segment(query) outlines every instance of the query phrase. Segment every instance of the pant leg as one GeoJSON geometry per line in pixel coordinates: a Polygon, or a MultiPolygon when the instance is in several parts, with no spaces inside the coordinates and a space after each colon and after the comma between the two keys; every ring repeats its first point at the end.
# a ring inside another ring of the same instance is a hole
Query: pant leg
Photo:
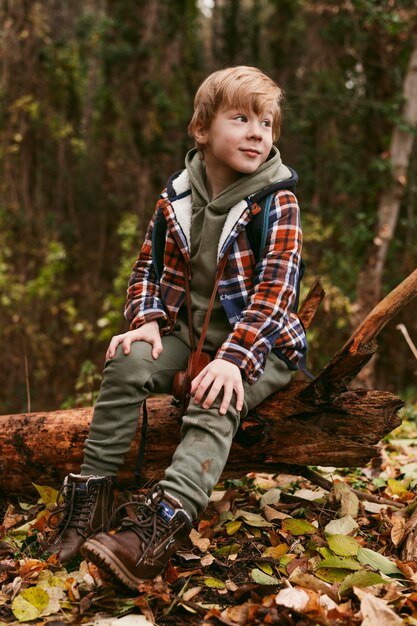
{"type": "Polygon", "coordinates": [[[185,369],[190,351],[184,342],[171,335],[162,337],[163,351],[156,361],[151,354],[152,346],[148,343],[143,341],[131,343],[130,355],[124,355],[120,344],[115,357],[105,363],[104,376],[89,432],[84,449],[84,461],[81,467],[81,475],[94,475],[115,476],[127,453],[137,430],[140,407],[150,392],[159,393],[170,393],[172,386],[172,381],[176,371],[185,369]]]}
{"type": "MultiPolygon", "coordinates": [[[[220,400],[216,400],[210,409],[203,409],[191,401],[187,414],[183,418],[181,432],[181,441],[174,454],[170,467],[166,470],[164,479],[160,483],[166,491],[177,497],[193,520],[206,508],[213,488],[219,479],[227,460],[232,442],[241,418],[246,416],[247,412],[268,396],[287,384],[292,376],[287,366],[272,352],[267,359],[264,375],[252,385],[244,382],[244,406],[240,413],[235,409],[235,395],[226,414],[219,415],[220,400]]],[[[250,458],[248,458],[248,471],[250,471],[250,458]]]]}

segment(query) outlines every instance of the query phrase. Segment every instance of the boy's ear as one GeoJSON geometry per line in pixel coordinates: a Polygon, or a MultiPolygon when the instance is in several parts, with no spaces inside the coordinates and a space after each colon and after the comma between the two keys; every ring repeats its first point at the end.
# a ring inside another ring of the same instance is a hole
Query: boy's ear
{"type": "Polygon", "coordinates": [[[199,124],[195,126],[194,131],[194,138],[198,144],[203,145],[207,144],[208,138],[208,130],[204,128],[202,124],[199,124]]]}

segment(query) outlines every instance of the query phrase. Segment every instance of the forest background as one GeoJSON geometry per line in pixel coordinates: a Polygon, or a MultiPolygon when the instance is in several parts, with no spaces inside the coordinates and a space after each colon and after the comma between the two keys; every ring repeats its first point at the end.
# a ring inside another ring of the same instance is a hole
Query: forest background
{"type": "MultiPolygon", "coordinates": [[[[219,0],[201,5],[194,0],[2,0],[0,4],[0,353],[0,414],[90,405],[98,389],[106,346],[112,335],[128,328],[122,314],[128,277],[159,194],[170,174],[183,166],[184,155],[192,143],[186,132],[196,88],[210,71],[234,64],[256,65],[276,79],[286,92],[283,132],[278,144],[285,163],[296,169],[300,177],[298,195],[302,209],[306,271],[303,293],[320,274],[328,295],[310,333],[309,368],[317,373],[373,304],[417,267],[416,224],[417,197],[416,120],[405,105],[417,105],[417,87],[407,103],[407,90],[417,77],[417,10],[414,0],[350,0],[321,2],[312,0],[219,0]]],[[[397,327],[400,322],[416,342],[417,322],[415,304],[408,307],[381,333],[378,357],[364,384],[395,391],[410,401],[417,396],[415,357],[397,327]]]]}

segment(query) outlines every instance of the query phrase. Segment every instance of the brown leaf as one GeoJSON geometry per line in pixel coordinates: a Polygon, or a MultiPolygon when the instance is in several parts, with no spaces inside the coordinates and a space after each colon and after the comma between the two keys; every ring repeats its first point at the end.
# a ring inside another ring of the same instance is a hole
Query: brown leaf
{"type": "Polygon", "coordinates": [[[303,557],[301,558],[297,558],[293,560],[288,563],[287,568],[288,575],[292,575],[291,574],[295,569],[299,569],[299,573],[304,573],[308,571],[309,564],[308,561],[307,557],[303,557]]]}
{"type": "Polygon", "coordinates": [[[333,600],[337,602],[338,600],[338,594],[330,584],[317,578],[317,577],[311,574],[307,573],[298,573],[298,572],[290,577],[291,583],[295,584],[301,587],[309,589],[328,596],[333,600]]]}
{"type": "Polygon", "coordinates": [[[263,513],[267,521],[272,521],[277,519],[281,520],[292,517],[287,514],[279,511],[268,505],[265,505],[263,509],[263,513]]]}
{"type": "Polygon", "coordinates": [[[20,568],[20,576],[25,579],[34,578],[38,576],[40,572],[48,567],[48,562],[42,562],[38,560],[34,559],[26,559],[20,568]]]}
{"type": "Polygon", "coordinates": [[[360,588],[354,586],[354,594],[360,599],[361,605],[361,611],[363,619],[361,626],[402,626],[403,620],[387,605],[385,601],[360,588]]]}
{"type": "Polygon", "coordinates": [[[404,517],[396,515],[392,517],[391,521],[392,525],[391,534],[391,539],[393,543],[396,547],[401,543],[405,535],[405,531],[406,525],[404,517]]]}
{"type": "Polygon", "coordinates": [[[138,586],[138,591],[146,595],[150,595],[157,596],[162,602],[169,603],[170,599],[169,589],[167,584],[160,575],[153,579],[145,580],[141,581],[138,586]]]}
{"type": "Polygon", "coordinates": [[[141,612],[150,623],[155,624],[155,618],[153,612],[145,595],[144,595],[136,597],[135,600],[135,605],[139,607],[141,611],[141,612]]]}
{"type": "Polygon", "coordinates": [[[228,620],[234,623],[239,624],[243,626],[247,624],[248,618],[249,608],[247,604],[230,607],[223,611],[222,617],[224,617],[228,620]]]}
{"type": "Polygon", "coordinates": [[[207,551],[210,546],[210,539],[206,537],[201,537],[201,534],[194,529],[192,529],[190,535],[190,539],[193,545],[198,548],[201,552],[207,552],[207,551]]]}
{"type": "Polygon", "coordinates": [[[171,584],[176,581],[179,577],[177,569],[172,563],[173,562],[169,561],[167,566],[164,571],[164,577],[167,583],[171,584]]]}
{"type": "Polygon", "coordinates": [[[406,562],[402,562],[398,560],[396,560],[396,564],[397,566],[408,580],[412,582],[415,586],[417,583],[417,573],[414,568],[411,566],[416,564],[414,563],[406,562]]]}
{"type": "Polygon", "coordinates": [[[2,524],[6,530],[7,530],[22,523],[24,520],[24,516],[20,514],[15,513],[15,508],[11,503],[7,509],[2,524]]]}

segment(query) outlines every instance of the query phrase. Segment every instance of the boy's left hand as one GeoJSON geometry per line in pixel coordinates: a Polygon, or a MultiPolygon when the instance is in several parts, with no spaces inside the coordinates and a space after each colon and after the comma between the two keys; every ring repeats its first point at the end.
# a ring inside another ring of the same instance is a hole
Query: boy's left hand
{"type": "Polygon", "coordinates": [[[210,408],[220,392],[223,390],[223,398],[219,408],[219,413],[223,415],[226,414],[234,391],[236,395],[236,410],[241,412],[243,405],[244,393],[240,369],[231,362],[220,359],[214,359],[193,379],[191,387],[191,394],[194,395],[193,402],[199,404],[207,392],[207,395],[202,404],[202,408],[206,409],[210,408]]]}

